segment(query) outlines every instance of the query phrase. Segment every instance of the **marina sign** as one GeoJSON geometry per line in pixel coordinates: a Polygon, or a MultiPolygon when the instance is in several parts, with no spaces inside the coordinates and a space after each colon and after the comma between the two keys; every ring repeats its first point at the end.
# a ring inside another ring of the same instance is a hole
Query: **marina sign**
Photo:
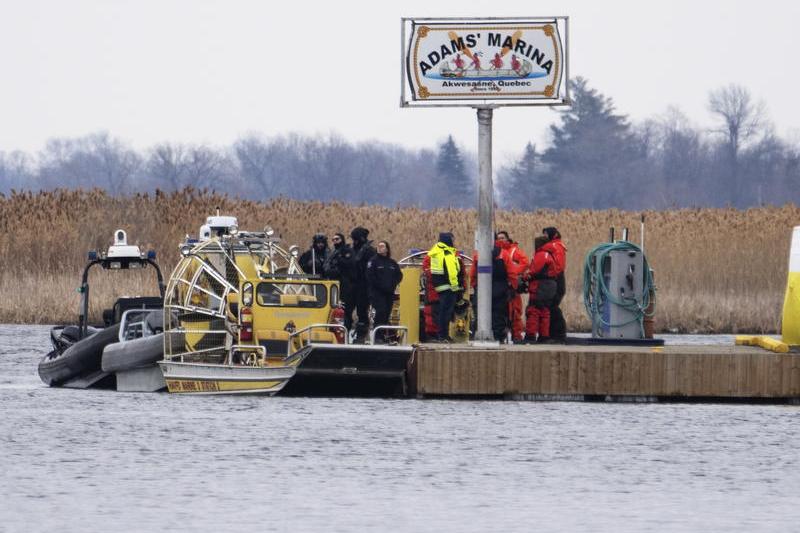
{"type": "Polygon", "coordinates": [[[568,19],[564,17],[504,19],[438,19],[402,18],[403,64],[402,106],[459,105],[526,105],[567,103],[567,63],[566,48],[568,19]]]}

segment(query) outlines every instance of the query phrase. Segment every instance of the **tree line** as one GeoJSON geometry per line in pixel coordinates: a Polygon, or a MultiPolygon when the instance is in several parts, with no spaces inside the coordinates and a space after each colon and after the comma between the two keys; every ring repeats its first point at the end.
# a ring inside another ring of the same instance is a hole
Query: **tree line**
{"type": "MultiPolygon", "coordinates": [[[[515,161],[496,170],[495,196],[500,207],[528,210],[543,208],[595,208],[652,209],[694,206],[746,206],[800,202],[800,152],[797,145],[778,138],[767,118],[765,106],[755,101],[747,89],[736,85],[724,86],[708,94],[707,106],[715,125],[708,129],[696,125],[677,108],[670,108],[664,115],[636,123],[617,111],[612,100],[590,86],[585,78],[571,80],[572,106],[559,111],[546,139],[532,139],[515,161]]],[[[0,191],[66,188],[101,188],[116,194],[179,189],[190,186],[258,200],[282,196],[297,199],[424,207],[473,207],[476,202],[477,163],[474,152],[462,149],[450,136],[435,147],[419,150],[376,141],[352,143],[337,135],[315,136],[292,134],[274,136],[248,135],[225,147],[165,142],[140,152],[103,131],[80,138],[51,139],[39,153],[0,152],[0,191]]]]}

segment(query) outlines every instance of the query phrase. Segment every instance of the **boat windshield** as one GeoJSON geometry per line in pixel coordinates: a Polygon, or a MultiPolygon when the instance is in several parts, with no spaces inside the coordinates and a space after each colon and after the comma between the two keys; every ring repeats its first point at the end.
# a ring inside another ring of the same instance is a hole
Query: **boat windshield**
{"type": "Polygon", "coordinates": [[[256,299],[258,304],[262,306],[289,307],[298,307],[321,308],[327,304],[327,287],[323,284],[288,282],[262,282],[257,286],[256,299]]]}

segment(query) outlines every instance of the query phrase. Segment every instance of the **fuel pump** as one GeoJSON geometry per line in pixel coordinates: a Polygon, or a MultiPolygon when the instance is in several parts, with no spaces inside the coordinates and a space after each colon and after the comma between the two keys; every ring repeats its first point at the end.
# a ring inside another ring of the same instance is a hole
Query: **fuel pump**
{"type": "Polygon", "coordinates": [[[615,241],[611,229],[611,242],[601,244],[593,248],[586,256],[584,270],[584,304],[592,323],[592,339],[600,339],[634,341],[645,339],[644,320],[655,312],[651,300],[655,289],[651,270],[643,250],[635,244],[628,241],[627,227],[620,241],[615,241]]]}

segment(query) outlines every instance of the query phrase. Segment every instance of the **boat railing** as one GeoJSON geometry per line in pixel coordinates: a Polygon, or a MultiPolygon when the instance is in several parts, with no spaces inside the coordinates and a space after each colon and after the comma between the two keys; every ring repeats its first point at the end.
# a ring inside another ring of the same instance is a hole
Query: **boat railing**
{"type": "Polygon", "coordinates": [[[396,341],[400,344],[406,345],[407,343],[408,328],[406,326],[394,325],[381,325],[376,327],[371,331],[370,336],[370,344],[375,345],[376,333],[380,331],[389,331],[402,332],[401,338],[402,342],[400,340],[396,341]]]}
{"type": "Polygon", "coordinates": [[[345,343],[348,343],[347,329],[343,324],[327,323],[318,323],[316,324],[312,324],[290,334],[287,340],[287,357],[291,356],[293,352],[292,348],[294,339],[296,338],[303,342],[303,333],[307,337],[306,341],[303,346],[312,342],[311,334],[314,329],[324,329],[330,331],[330,329],[338,329],[342,330],[345,343]]]}

